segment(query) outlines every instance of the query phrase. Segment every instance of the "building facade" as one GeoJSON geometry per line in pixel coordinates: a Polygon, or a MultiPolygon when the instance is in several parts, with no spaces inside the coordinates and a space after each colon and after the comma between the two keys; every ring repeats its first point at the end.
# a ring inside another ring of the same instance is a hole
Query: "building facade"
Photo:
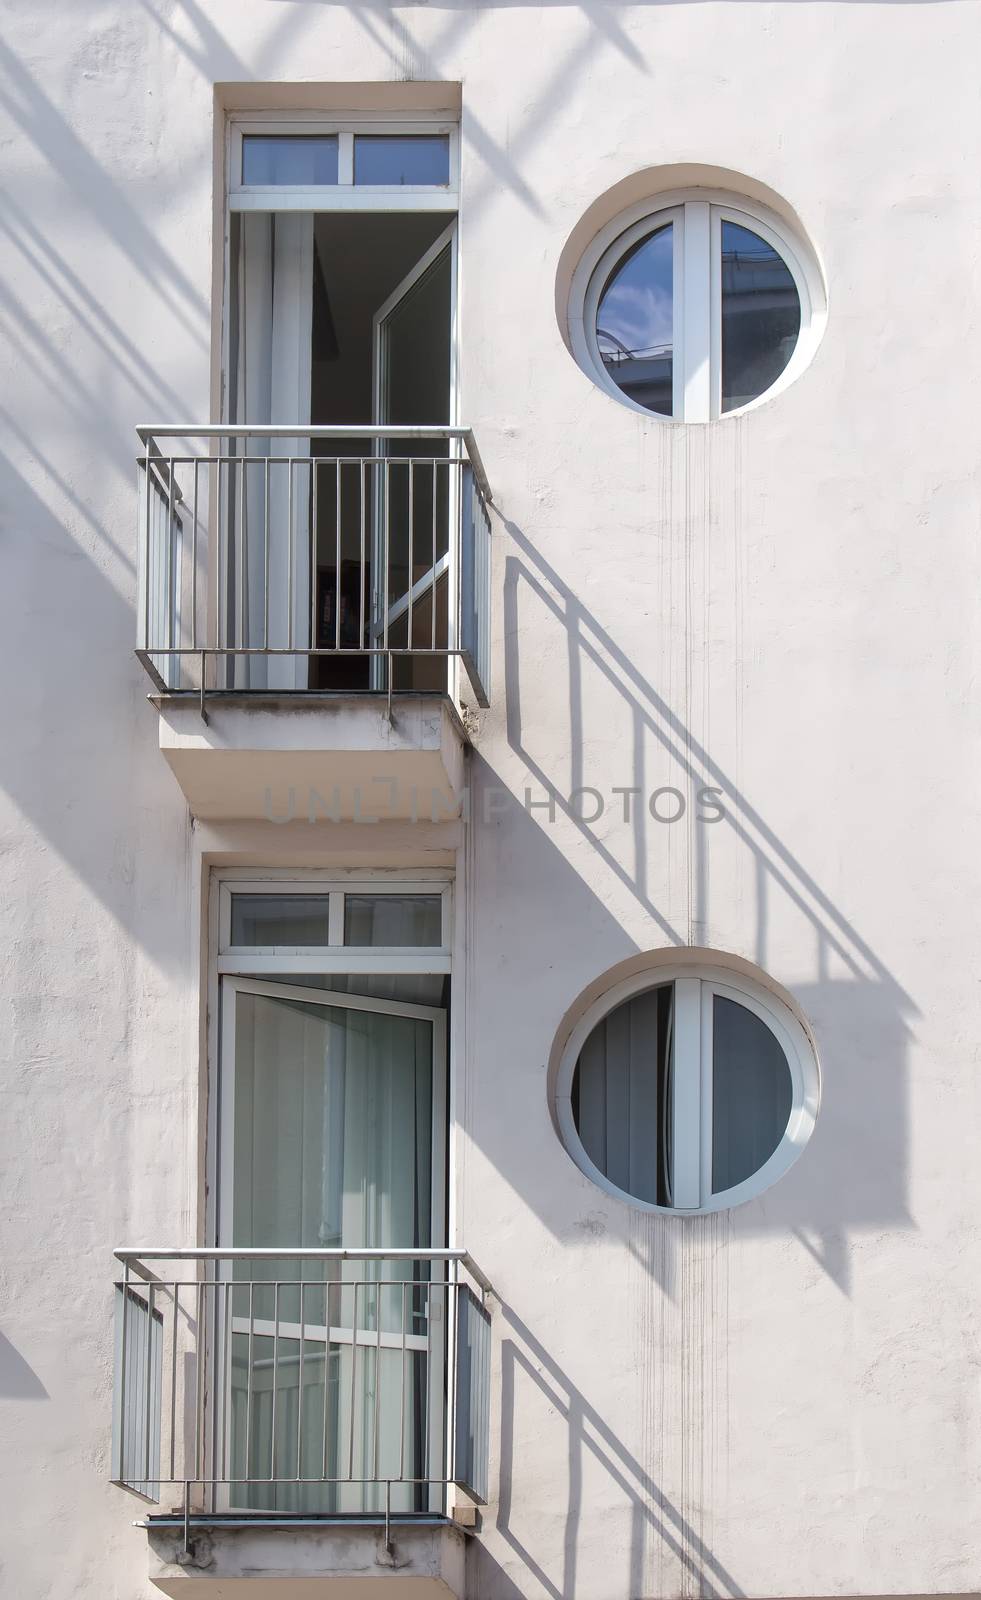
{"type": "Polygon", "coordinates": [[[314,0],[54,0],[41,10],[7,5],[0,54],[5,620],[2,1300],[3,1592],[43,1600],[428,1597],[550,1600],[971,1594],[981,1589],[979,1548],[977,851],[978,315],[977,10],[959,3],[318,3],[314,0]]]}

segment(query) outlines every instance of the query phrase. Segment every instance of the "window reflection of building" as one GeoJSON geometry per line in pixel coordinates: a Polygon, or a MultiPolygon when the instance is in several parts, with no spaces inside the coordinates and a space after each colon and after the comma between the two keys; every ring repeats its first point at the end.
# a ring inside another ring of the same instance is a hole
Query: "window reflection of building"
{"type": "Polygon", "coordinates": [[[672,410],[673,346],[669,343],[643,350],[629,350],[612,334],[601,327],[596,330],[600,352],[605,368],[618,387],[632,400],[650,410],[669,416],[672,410]]]}
{"type": "Polygon", "coordinates": [[[730,221],[723,221],[721,255],[722,351],[722,408],[725,412],[747,403],[773,385],[790,360],[800,331],[800,299],[790,270],[776,250],[758,235],[730,221]]]}

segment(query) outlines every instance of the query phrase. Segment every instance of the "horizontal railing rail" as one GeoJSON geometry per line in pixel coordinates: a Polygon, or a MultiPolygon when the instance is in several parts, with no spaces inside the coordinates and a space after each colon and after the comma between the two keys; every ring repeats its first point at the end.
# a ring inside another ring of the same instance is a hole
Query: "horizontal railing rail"
{"type": "Polygon", "coordinates": [[[119,1248],[114,1253],[124,1272],[116,1287],[112,1479],[148,1501],[162,1503],[173,1489],[185,1519],[194,1514],[340,1516],[445,1514],[447,1489],[454,1484],[482,1504],[487,1498],[490,1361],[490,1282],[464,1249],[119,1248]]]}
{"type": "Polygon", "coordinates": [[[471,429],[444,426],[159,424],[140,426],[139,599],[137,653],[159,690],[211,692],[414,691],[463,693],[452,664],[458,661],[478,705],[489,704],[491,488],[471,429]]]}
{"type": "Polygon", "coordinates": [[[153,452],[154,440],[164,438],[197,438],[206,440],[232,438],[292,439],[298,437],[317,439],[449,440],[462,442],[473,469],[477,482],[487,504],[492,503],[493,495],[472,428],[436,425],[374,424],[296,425],[245,425],[213,424],[202,427],[191,424],[139,424],[135,430],[142,444],[153,452]]]}

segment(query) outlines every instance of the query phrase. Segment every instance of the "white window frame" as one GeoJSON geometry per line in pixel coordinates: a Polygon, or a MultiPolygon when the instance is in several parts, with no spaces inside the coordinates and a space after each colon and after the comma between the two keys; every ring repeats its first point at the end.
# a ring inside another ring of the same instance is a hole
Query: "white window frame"
{"type": "MultiPolygon", "coordinates": [[[[283,994],[292,987],[298,997],[313,1003],[423,1017],[432,1021],[435,1057],[443,1066],[434,1076],[433,1178],[434,1188],[433,1230],[452,1248],[457,1238],[455,1142],[455,1067],[451,1028],[444,1009],[304,987],[305,974],[374,975],[449,974],[451,967],[454,873],[448,869],[343,869],[212,867],[208,903],[209,962],[208,968],[205,1238],[219,1248],[227,1236],[229,1187],[220,1183],[221,1171],[229,1173],[232,1094],[222,1063],[230,1057],[234,1025],[221,1003],[223,991],[283,994]],[[343,894],[438,894],[441,899],[441,946],[360,947],[343,944],[343,894]],[[329,946],[231,946],[231,895],[235,892],[252,894],[328,896],[329,946]]],[[[451,1316],[445,1330],[446,1350],[453,1350],[454,1324],[451,1316]]],[[[446,1510],[438,1485],[433,1492],[432,1511],[446,1510]]],[[[447,1462],[453,1442],[446,1434],[447,1462]]]]}
{"type": "MultiPolygon", "coordinates": [[[[233,1001],[222,1008],[222,1055],[227,1062],[234,1062],[236,1014],[233,997],[242,994],[297,1001],[314,1006],[423,1020],[432,1027],[431,1227],[434,1240],[447,1236],[446,1197],[447,1109],[448,1070],[446,1013],[444,1009],[304,986],[298,974],[293,981],[269,981],[233,976],[224,978],[223,993],[233,1001]]],[[[234,1117],[235,1071],[221,1074],[219,1110],[220,1129],[218,1237],[226,1245],[232,1239],[232,1182],[220,1182],[221,1174],[232,1175],[234,1168],[234,1117]]]]}
{"type": "Polygon", "coordinates": [[[827,299],[823,278],[813,251],[770,209],[726,191],[690,188],[636,204],[614,219],[595,237],[581,259],[573,277],[569,306],[569,336],[577,362],[602,390],[633,411],[655,421],[667,423],[702,423],[744,414],[767,402],[796,380],[812,360],[827,321],[827,299]],[[773,247],[790,270],[800,300],[801,324],[793,355],[775,383],[746,405],[721,412],[721,224],[725,219],[747,228],[773,247]],[[596,331],[598,303],[614,269],[633,245],[669,221],[673,224],[673,315],[672,416],[654,412],[626,395],[611,378],[602,361],[596,331]]]}
{"type": "Polygon", "coordinates": [[[561,1055],[555,1090],[555,1117],[568,1152],[582,1172],[600,1188],[635,1209],[670,1216],[704,1214],[732,1208],[756,1197],[780,1178],[799,1157],[813,1132],[820,1100],[820,1080],[816,1057],[805,1029],[787,1004],[762,984],[728,968],[690,963],[649,968],[614,985],[588,1007],[569,1035],[561,1055]],[[639,1199],[613,1183],[594,1163],[579,1138],[572,1107],[573,1080],[581,1052],[592,1030],[623,1002],[669,983],[675,986],[673,1014],[674,1064],[671,1125],[674,1162],[672,1207],[664,1207],[639,1199]],[[777,1148],[757,1172],[728,1190],[712,1193],[712,1047],[713,999],[718,995],[750,1010],[772,1031],[785,1056],[792,1080],[792,1105],[787,1127],[777,1148]]]}
{"type": "Polygon", "coordinates": [[[377,876],[360,872],[347,874],[306,872],[266,874],[243,868],[242,873],[223,872],[216,885],[216,959],[218,976],[247,973],[251,975],[357,973],[381,975],[450,973],[452,938],[452,883],[444,872],[387,873],[377,876]],[[439,896],[441,903],[441,937],[438,946],[360,946],[344,944],[344,896],[360,894],[378,896],[387,894],[439,896]],[[328,898],[328,944],[315,946],[234,946],[231,942],[232,895],[236,894],[328,898]]]}
{"type": "MultiPolygon", "coordinates": [[[[447,1014],[445,1009],[305,986],[301,983],[226,976],[221,979],[221,1058],[226,1064],[235,1062],[236,998],[241,994],[298,1002],[311,1006],[415,1019],[428,1023],[432,1033],[432,1104],[430,1134],[431,1168],[430,1213],[432,1242],[448,1238],[446,1191],[448,1134],[447,1113],[449,1066],[447,1047],[447,1014]]],[[[220,1073],[217,1089],[219,1138],[216,1179],[217,1205],[216,1225],[218,1245],[230,1246],[233,1237],[234,1143],[236,1075],[234,1068],[220,1073]]],[[[354,1325],[348,1329],[314,1325],[302,1318],[303,1342],[381,1344],[382,1338],[354,1325]]],[[[452,1345],[455,1326],[452,1307],[446,1307],[446,1321],[416,1344],[410,1336],[402,1339],[402,1348],[422,1348],[428,1352],[438,1371],[452,1345]]],[[[445,1462],[452,1460],[444,1393],[437,1384],[428,1397],[428,1425],[435,1433],[444,1432],[445,1462]]],[[[231,1403],[231,1361],[220,1362],[227,1379],[225,1389],[216,1399],[214,1426],[223,1440],[231,1403]]],[[[220,1348],[229,1334],[263,1330],[249,1319],[231,1319],[227,1329],[216,1328],[215,1339],[220,1348]]],[[[430,1510],[442,1514],[445,1489],[439,1482],[430,1484],[430,1510]]],[[[282,1337],[296,1337],[294,1323],[272,1323],[282,1337]]],[[[220,1486],[225,1509],[234,1509],[231,1483],[220,1486]]],[[[230,1263],[221,1264],[220,1277],[231,1282],[230,1263]]]]}
{"type": "Polygon", "coordinates": [[[348,114],[341,119],[298,113],[280,112],[229,118],[227,128],[227,192],[230,211],[431,211],[456,213],[459,202],[459,124],[444,117],[401,112],[387,116],[376,111],[366,115],[348,114]],[[338,183],[331,185],[246,185],[241,182],[243,136],[250,134],[336,136],[338,141],[338,183]],[[445,185],[354,185],[354,139],[357,134],[398,135],[446,135],[449,143],[449,183],[445,185]]]}
{"type": "MultiPolygon", "coordinates": [[[[220,1079],[220,982],[226,975],[299,981],[304,974],[375,975],[441,975],[451,973],[454,874],[448,869],[339,869],[212,867],[208,903],[208,1011],[207,1015],[208,1099],[211,1107],[207,1119],[205,1238],[217,1244],[218,1094],[220,1079]],[[337,934],[337,943],[313,947],[233,947],[230,943],[231,891],[271,895],[367,893],[439,893],[442,898],[442,946],[429,949],[411,946],[394,948],[344,946],[342,920],[338,925],[336,908],[330,932],[337,934]]],[[[450,1127],[455,1113],[454,1068],[452,1049],[447,1062],[450,1127]]],[[[454,1145],[449,1141],[450,1195],[455,1194],[454,1145]]],[[[451,1197],[446,1236],[453,1242],[455,1218],[451,1197]]]]}

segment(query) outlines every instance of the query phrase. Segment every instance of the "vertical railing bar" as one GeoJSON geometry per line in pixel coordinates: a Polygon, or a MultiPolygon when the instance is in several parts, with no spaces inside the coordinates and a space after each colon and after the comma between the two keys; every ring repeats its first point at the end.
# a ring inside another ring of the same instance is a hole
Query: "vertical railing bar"
{"type": "MultiPolygon", "coordinates": [[[[172,454],[169,459],[170,474],[168,488],[168,517],[166,551],[167,555],[165,605],[165,612],[167,620],[164,636],[164,643],[173,649],[175,642],[176,612],[176,600],[173,583],[174,569],[174,509],[175,461],[172,454]]],[[[175,658],[167,658],[168,678],[175,658]]],[[[179,671],[179,657],[177,663],[179,671]]]]}
{"type": "MultiPolygon", "coordinates": [[[[248,598],[246,576],[246,561],[245,544],[246,534],[244,500],[245,488],[245,459],[244,454],[239,460],[240,474],[240,485],[238,517],[239,603],[240,611],[237,644],[244,646],[248,644],[247,614],[248,598]]],[[[246,661],[245,670],[248,674],[248,662],[246,661]]]]}
{"type": "Polygon", "coordinates": [[[490,634],[491,556],[490,533],[490,519],[481,493],[480,502],[483,534],[482,541],[482,611],[480,619],[480,645],[483,667],[481,682],[486,698],[489,693],[490,653],[490,634]]]}
{"type": "Polygon", "coordinates": [[[297,1415],[297,1444],[296,1477],[298,1483],[301,1477],[302,1457],[303,1395],[304,1349],[305,1338],[304,1300],[305,1282],[301,1279],[299,1286],[299,1349],[297,1415]]]}
{"type": "Polygon", "coordinates": [[[451,1281],[446,1286],[447,1303],[446,1362],[447,1426],[444,1430],[444,1477],[448,1479],[455,1473],[455,1460],[458,1395],[458,1353],[460,1292],[458,1263],[454,1262],[450,1270],[451,1281]],[[452,1304],[452,1315],[449,1308],[452,1304]]]}
{"type": "Polygon", "coordinates": [[[366,460],[362,458],[360,464],[360,556],[359,639],[363,648],[366,637],[366,596],[367,576],[366,553],[366,522],[367,514],[366,495],[367,491],[366,460]]]}
{"type": "Polygon", "coordinates": [[[270,514],[270,458],[267,452],[264,464],[264,513],[263,517],[264,539],[264,580],[263,584],[264,604],[263,648],[269,650],[269,596],[270,574],[270,543],[271,537],[270,514]]]}
{"type": "Polygon", "coordinates": [[[175,1280],[173,1287],[172,1344],[171,1375],[171,1428],[170,1451],[170,1480],[175,1481],[177,1412],[177,1349],[178,1311],[180,1282],[175,1280]]]}
{"type": "Polygon", "coordinates": [[[462,525],[463,509],[461,463],[454,458],[449,461],[447,470],[448,544],[449,563],[447,584],[448,604],[448,621],[447,648],[452,638],[457,649],[461,647],[463,640],[463,616],[461,603],[462,591],[463,535],[462,525]],[[451,520],[454,504],[456,515],[451,520]]]}
{"type": "Polygon", "coordinates": [[[128,1340],[128,1319],[130,1264],[128,1260],[124,1264],[123,1282],[122,1286],[123,1300],[119,1385],[119,1458],[118,1462],[120,1481],[126,1482],[125,1459],[126,1425],[128,1406],[127,1388],[128,1340]]]}
{"type": "Polygon", "coordinates": [[[280,1284],[277,1280],[274,1285],[274,1332],[273,1355],[273,1380],[271,1418],[270,1461],[270,1469],[269,1482],[275,1482],[278,1369],[279,1310],[279,1298],[280,1284]]]}
{"type": "Polygon", "coordinates": [[[431,1275],[427,1282],[426,1353],[426,1397],[423,1464],[425,1468],[425,1477],[427,1481],[432,1479],[431,1467],[433,1386],[432,1351],[433,1294],[434,1283],[431,1275]]]}
{"type": "MultiPolygon", "coordinates": [[[[479,1322],[481,1333],[481,1362],[480,1419],[480,1433],[481,1449],[480,1460],[482,1493],[486,1498],[489,1466],[490,1404],[491,1329],[487,1315],[482,1315],[479,1322]]],[[[486,1313],[486,1305],[482,1300],[481,1311],[486,1313]]]]}
{"type": "Polygon", "coordinates": [[[453,1317],[447,1316],[446,1325],[446,1355],[447,1371],[446,1375],[447,1415],[444,1433],[446,1455],[445,1475],[448,1480],[455,1481],[456,1473],[456,1426],[458,1395],[459,1303],[458,1284],[453,1270],[454,1283],[447,1288],[448,1295],[452,1289],[453,1299],[453,1317]]]}
{"type": "Polygon", "coordinates": [[[229,1460],[229,1445],[230,1439],[229,1414],[231,1407],[232,1347],[232,1281],[226,1278],[224,1286],[224,1303],[221,1398],[221,1414],[222,1418],[220,1463],[221,1467],[221,1479],[226,1480],[230,1477],[229,1460]]]}
{"type": "Polygon", "coordinates": [[[312,503],[310,545],[310,632],[309,645],[311,649],[316,648],[317,632],[317,565],[319,525],[318,520],[318,493],[320,458],[312,455],[310,459],[313,478],[312,487],[312,503]]]}
{"type": "Polygon", "coordinates": [[[401,1287],[402,1292],[401,1325],[401,1358],[399,1458],[399,1475],[401,1481],[405,1479],[405,1433],[406,1347],[406,1295],[407,1283],[403,1281],[401,1287]]]}
{"type": "Polygon", "coordinates": [[[153,1345],[152,1336],[154,1293],[155,1286],[152,1282],[147,1287],[147,1310],[145,1376],[145,1427],[143,1484],[145,1493],[150,1487],[150,1449],[152,1418],[152,1391],[151,1382],[153,1345]]]}
{"type": "Polygon", "coordinates": [[[382,1358],[381,1333],[382,1326],[383,1282],[375,1281],[375,1302],[376,1342],[372,1455],[373,1479],[379,1481],[379,1455],[382,1358]]]}
{"type": "Polygon", "coordinates": [[[192,511],[192,561],[191,584],[191,649],[196,648],[198,628],[197,617],[197,582],[198,548],[199,494],[199,470],[200,458],[195,455],[193,464],[192,511]]]}
{"type": "MultiPolygon", "coordinates": [[[[387,455],[383,463],[383,634],[382,644],[384,649],[388,651],[388,638],[390,591],[389,587],[390,579],[389,565],[390,561],[390,462],[387,455]]],[[[388,669],[391,676],[391,663],[389,659],[388,669]]],[[[391,683],[389,683],[389,694],[391,691],[391,683]]]]}
{"type": "Polygon", "coordinates": [[[251,1481],[251,1432],[254,1330],[254,1280],[249,1281],[249,1323],[247,1353],[246,1396],[244,1477],[246,1482],[251,1481]]]}
{"type": "Polygon", "coordinates": [[[204,1306],[204,1282],[200,1278],[197,1284],[195,1331],[195,1400],[194,1423],[194,1479],[200,1478],[201,1474],[200,1469],[203,1463],[204,1415],[203,1378],[204,1345],[203,1330],[204,1306]]]}
{"type": "Polygon", "coordinates": [[[342,535],[342,468],[339,458],[335,463],[335,478],[336,500],[335,516],[336,552],[335,583],[335,648],[340,650],[341,588],[342,535]]]}
{"type": "Polygon", "coordinates": [[[149,649],[150,643],[150,559],[151,525],[151,478],[150,469],[151,459],[150,438],[148,434],[145,446],[144,480],[145,494],[144,561],[144,618],[143,641],[144,648],[149,649]]]}
{"type": "Polygon", "coordinates": [[[287,456],[288,481],[287,486],[287,535],[288,539],[286,600],[287,608],[287,648],[292,651],[294,640],[293,574],[294,545],[293,510],[293,475],[294,457],[287,456]]]}
{"type": "Polygon", "coordinates": [[[432,464],[432,567],[433,577],[431,587],[431,647],[435,652],[436,646],[436,581],[435,570],[437,559],[437,527],[438,483],[438,458],[434,457],[432,464]]]}
{"type": "Polygon", "coordinates": [[[216,1487],[218,1456],[218,1434],[217,1423],[219,1399],[219,1378],[218,1293],[219,1280],[217,1276],[218,1264],[214,1262],[214,1275],[210,1281],[212,1295],[211,1407],[211,1509],[213,1513],[216,1508],[216,1487]]]}
{"type": "Polygon", "coordinates": [[[328,1456],[329,1380],[330,1332],[331,1327],[330,1314],[330,1293],[331,1283],[329,1278],[325,1278],[324,1288],[325,1292],[325,1321],[324,1372],[323,1433],[322,1468],[322,1478],[327,1479],[328,1456]]]}
{"type": "Polygon", "coordinates": [[[354,1432],[354,1409],[357,1380],[358,1325],[357,1320],[359,1284],[356,1279],[352,1286],[353,1293],[352,1340],[351,1386],[349,1416],[348,1480],[353,1480],[354,1432]]]}
{"type": "Polygon", "coordinates": [[[406,645],[411,650],[413,642],[413,622],[414,554],[414,478],[415,460],[410,456],[408,462],[408,483],[407,487],[408,503],[408,572],[407,576],[408,598],[407,632],[406,645]]]}
{"type": "Polygon", "coordinates": [[[220,650],[223,643],[227,646],[227,584],[228,544],[223,527],[222,486],[222,467],[221,442],[219,438],[215,458],[217,479],[216,484],[216,524],[218,544],[217,559],[218,593],[218,612],[216,622],[217,645],[220,650]]]}

